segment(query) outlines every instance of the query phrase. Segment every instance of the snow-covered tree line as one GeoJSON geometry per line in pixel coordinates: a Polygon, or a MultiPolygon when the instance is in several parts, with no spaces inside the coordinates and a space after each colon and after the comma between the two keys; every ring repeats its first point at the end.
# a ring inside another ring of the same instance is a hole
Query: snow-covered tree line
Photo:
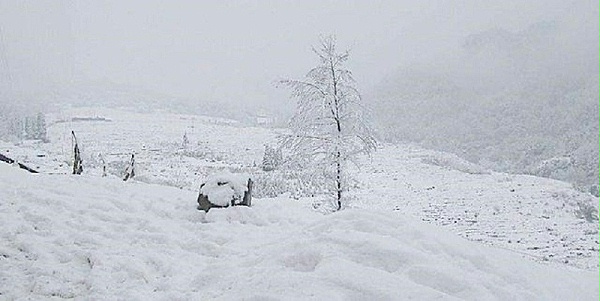
{"type": "Polygon", "coordinates": [[[45,142],[49,141],[48,140],[47,135],[47,127],[44,114],[43,113],[39,113],[34,116],[27,116],[22,119],[21,124],[21,128],[23,129],[21,137],[24,139],[34,139],[41,140],[45,142]]]}
{"type": "Polygon", "coordinates": [[[389,141],[416,141],[425,146],[451,152],[471,161],[496,170],[519,173],[526,173],[569,181],[587,190],[598,188],[598,135],[599,121],[597,48],[577,41],[569,41],[572,28],[560,22],[542,22],[516,33],[497,29],[474,34],[465,40],[462,56],[457,63],[443,63],[434,70],[426,67],[406,69],[388,78],[379,88],[374,106],[380,128],[389,141]],[[576,47],[578,56],[570,55],[576,47]]]}
{"type": "Polygon", "coordinates": [[[45,115],[41,112],[37,112],[33,109],[26,107],[15,102],[0,102],[0,139],[9,140],[38,139],[48,143],[47,132],[47,124],[45,119],[45,115]]]}

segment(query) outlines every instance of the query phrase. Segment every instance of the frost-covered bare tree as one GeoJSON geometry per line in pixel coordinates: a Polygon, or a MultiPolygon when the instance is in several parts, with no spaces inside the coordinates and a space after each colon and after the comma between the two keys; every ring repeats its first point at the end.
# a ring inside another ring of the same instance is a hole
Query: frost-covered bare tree
{"type": "Polygon", "coordinates": [[[365,121],[365,111],[361,103],[361,97],[351,72],[344,66],[349,56],[348,51],[339,53],[336,49],[336,41],[334,36],[322,37],[318,48],[312,47],[319,60],[319,64],[308,72],[304,80],[283,80],[279,82],[282,86],[289,88],[292,92],[292,97],[297,98],[297,106],[296,111],[289,124],[291,134],[281,136],[281,146],[288,151],[293,162],[303,167],[310,165],[317,167],[330,176],[333,181],[337,210],[341,209],[342,201],[342,194],[347,188],[345,179],[348,163],[356,163],[356,156],[360,154],[369,154],[376,148],[376,141],[369,126],[365,121]]]}

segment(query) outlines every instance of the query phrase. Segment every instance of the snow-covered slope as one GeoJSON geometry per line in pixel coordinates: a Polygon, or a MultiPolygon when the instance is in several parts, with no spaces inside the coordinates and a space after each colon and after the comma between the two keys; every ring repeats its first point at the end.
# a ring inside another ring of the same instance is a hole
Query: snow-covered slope
{"type": "Polygon", "coordinates": [[[5,164],[0,165],[0,299],[34,300],[66,298],[104,300],[401,300],[409,299],[428,300],[598,300],[598,274],[553,263],[540,264],[523,258],[518,254],[468,241],[449,232],[412,218],[400,211],[348,209],[338,213],[323,215],[312,210],[310,200],[268,199],[255,200],[252,208],[213,209],[207,215],[195,209],[195,193],[170,187],[123,181],[112,177],[30,174],[5,164]]]}
{"type": "Polygon", "coordinates": [[[557,262],[598,271],[598,199],[589,194],[577,191],[568,183],[539,177],[490,172],[450,154],[432,151],[409,145],[385,145],[362,168],[358,176],[362,187],[352,193],[358,198],[353,202],[355,207],[398,211],[447,228],[467,239],[517,251],[533,260],[557,262]]]}

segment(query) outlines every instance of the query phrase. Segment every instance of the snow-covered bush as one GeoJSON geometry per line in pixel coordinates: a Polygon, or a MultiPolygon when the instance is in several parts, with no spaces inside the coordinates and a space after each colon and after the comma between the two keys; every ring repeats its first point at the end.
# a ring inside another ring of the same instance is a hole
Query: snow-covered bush
{"type": "Polygon", "coordinates": [[[263,158],[261,166],[263,171],[271,171],[277,169],[282,162],[282,154],[281,149],[273,147],[269,145],[265,145],[265,149],[263,158]]]}
{"type": "Polygon", "coordinates": [[[258,172],[254,174],[255,182],[255,189],[253,193],[258,197],[275,197],[284,194],[289,193],[291,197],[295,198],[306,197],[312,197],[324,194],[329,194],[335,190],[331,182],[325,174],[320,174],[317,172],[305,170],[292,170],[286,169],[284,170],[276,170],[269,172],[258,172]]]}
{"type": "Polygon", "coordinates": [[[540,176],[547,177],[552,177],[554,174],[554,178],[559,178],[568,171],[569,168],[572,168],[573,162],[570,157],[555,157],[550,159],[542,161],[538,166],[536,170],[535,169],[535,174],[540,176]]]}
{"type": "Polygon", "coordinates": [[[129,164],[129,163],[125,157],[121,158],[123,160],[117,159],[107,162],[107,171],[106,169],[107,174],[114,175],[119,177],[123,177],[123,173],[127,168],[129,164]]]}
{"type": "Polygon", "coordinates": [[[599,186],[597,185],[592,185],[589,189],[590,194],[591,194],[596,197],[599,197],[600,195],[599,186]]]}
{"type": "Polygon", "coordinates": [[[598,209],[593,205],[591,201],[587,202],[581,201],[576,202],[577,208],[574,212],[575,214],[578,218],[584,219],[589,222],[591,222],[598,221],[599,217],[598,216],[598,209]]]}
{"type": "Polygon", "coordinates": [[[420,160],[424,163],[432,165],[438,166],[471,174],[490,174],[490,171],[476,164],[470,162],[455,155],[447,153],[436,153],[438,154],[428,156],[420,160]]]}

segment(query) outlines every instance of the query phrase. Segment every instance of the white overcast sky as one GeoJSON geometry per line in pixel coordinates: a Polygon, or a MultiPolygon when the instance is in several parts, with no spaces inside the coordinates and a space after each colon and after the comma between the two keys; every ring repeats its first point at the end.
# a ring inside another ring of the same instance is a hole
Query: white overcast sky
{"type": "Polygon", "coordinates": [[[559,19],[566,14],[581,16],[581,21],[598,37],[598,2],[562,0],[434,1],[199,1],[34,1],[0,0],[1,55],[3,72],[2,80],[6,81],[9,73],[15,89],[45,90],[96,82],[110,82],[134,86],[171,95],[241,102],[254,101],[263,102],[278,101],[281,96],[271,83],[280,77],[302,77],[316,61],[309,47],[318,41],[319,35],[335,34],[341,47],[352,49],[350,65],[361,88],[367,90],[377,84],[385,75],[402,66],[443,60],[458,52],[466,36],[486,29],[501,28],[516,31],[538,21],[559,19]]]}

